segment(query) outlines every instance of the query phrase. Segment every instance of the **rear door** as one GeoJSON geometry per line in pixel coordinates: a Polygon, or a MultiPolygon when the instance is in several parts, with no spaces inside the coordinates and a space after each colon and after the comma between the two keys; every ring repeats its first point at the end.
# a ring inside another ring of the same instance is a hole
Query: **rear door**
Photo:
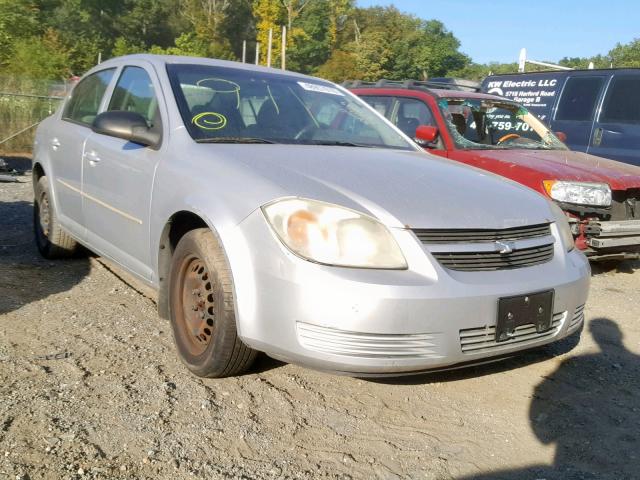
{"type": "MultiPolygon", "coordinates": [[[[158,151],[119,138],[93,133],[86,141],[84,162],[83,185],[85,196],[83,207],[87,229],[87,239],[97,251],[121,264],[140,277],[147,279],[151,276],[149,245],[149,214],[154,173],[164,145],[158,151]]],[[[140,113],[150,125],[161,129],[163,120],[160,111],[163,105],[158,102],[160,88],[154,71],[145,65],[132,63],[121,69],[106,111],[126,111],[140,113]]]]}
{"type": "Polygon", "coordinates": [[[588,152],[595,155],[620,161],[640,166],[640,73],[622,73],[613,75],[608,86],[597,121],[594,126],[594,130],[588,152]]]}
{"type": "Polygon", "coordinates": [[[565,143],[573,150],[586,152],[589,146],[597,107],[609,74],[591,74],[570,76],[565,83],[554,113],[553,120],[550,124],[552,131],[565,133],[567,138],[565,143]]]}
{"type": "Polygon", "coordinates": [[[94,73],[84,78],[73,90],[63,109],[61,117],[62,121],[55,124],[48,139],[51,159],[51,177],[54,181],[53,187],[55,194],[57,213],[62,224],[78,238],[83,238],[84,232],[84,218],[82,210],[82,159],[85,140],[92,132],[90,127],[102,104],[106,90],[115,72],[115,67],[94,73]]]}

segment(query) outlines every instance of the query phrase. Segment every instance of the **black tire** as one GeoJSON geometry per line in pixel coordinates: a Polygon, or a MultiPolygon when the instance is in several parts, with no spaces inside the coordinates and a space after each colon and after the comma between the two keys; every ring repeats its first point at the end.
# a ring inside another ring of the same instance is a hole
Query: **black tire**
{"type": "Polygon", "coordinates": [[[169,299],[170,317],[175,343],[180,357],[191,372],[200,377],[222,377],[238,375],[249,369],[255,358],[257,352],[243,343],[238,336],[236,327],[232,276],[224,253],[215,235],[205,227],[187,232],[180,240],[173,254],[169,279],[169,299]]]}
{"type": "Polygon", "coordinates": [[[66,232],[62,228],[59,224],[54,206],[51,200],[47,178],[46,176],[42,176],[35,185],[34,192],[34,216],[33,214],[35,240],[37,248],[42,256],[48,259],[67,258],[73,255],[77,247],[77,242],[66,232]]]}

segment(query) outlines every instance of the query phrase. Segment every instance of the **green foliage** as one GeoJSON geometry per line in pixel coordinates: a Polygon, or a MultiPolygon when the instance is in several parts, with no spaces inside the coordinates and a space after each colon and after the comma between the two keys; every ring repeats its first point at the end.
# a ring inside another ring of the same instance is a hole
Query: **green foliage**
{"type": "Polygon", "coordinates": [[[336,82],[340,82],[349,79],[361,79],[361,73],[356,64],[355,56],[351,53],[340,50],[334,50],[328,61],[322,65],[314,72],[317,76],[336,82]]]}
{"type": "Polygon", "coordinates": [[[17,42],[23,39],[30,37],[36,33],[38,12],[37,6],[32,2],[28,0],[0,0],[0,65],[5,63],[12,57],[17,42]]]}
{"type": "Polygon", "coordinates": [[[13,47],[13,54],[7,63],[8,70],[14,74],[28,78],[34,78],[56,80],[63,80],[68,77],[71,73],[68,66],[70,62],[69,53],[63,48],[57,33],[53,30],[49,30],[41,37],[34,37],[17,40],[13,47]],[[38,62],[33,60],[38,58],[38,62]]]}
{"type": "Polygon", "coordinates": [[[617,67],[640,67],[640,39],[636,39],[629,43],[630,44],[623,45],[619,43],[610,51],[608,56],[613,64],[617,67]]]}

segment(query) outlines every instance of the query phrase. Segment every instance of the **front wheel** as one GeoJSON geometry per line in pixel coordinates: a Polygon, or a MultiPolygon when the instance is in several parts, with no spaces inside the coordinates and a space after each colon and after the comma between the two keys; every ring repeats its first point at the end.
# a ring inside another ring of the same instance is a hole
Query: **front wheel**
{"type": "Polygon", "coordinates": [[[34,192],[34,230],[36,245],[42,256],[49,259],[62,258],[70,257],[75,251],[77,247],[76,241],[67,233],[63,230],[58,221],[57,214],[51,200],[47,177],[43,175],[35,185],[34,192]]]}
{"type": "Polygon", "coordinates": [[[186,233],[180,240],[173,255],[169,283],[170,317],[176,346],[181,359],[194,374],[203,377],[223,377],[241,374],[251,366],[257,353],[242,342],[237,334],[231,272],[222,248],[213,233],[209,229],[201,228],[186,233]]]}

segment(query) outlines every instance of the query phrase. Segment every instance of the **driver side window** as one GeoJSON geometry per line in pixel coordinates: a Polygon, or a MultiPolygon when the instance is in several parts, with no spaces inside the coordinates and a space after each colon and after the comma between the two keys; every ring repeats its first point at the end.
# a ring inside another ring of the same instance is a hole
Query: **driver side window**
{"type": "Polygon", "coordinates": [[[124,68],[115,88],[107,111],[125,111],[137,113],[144,117],[150,127],[159,122],[158,102],[155,93],[152,81],[146,71],[140,67],[129,66],[124,68]]]}
{"type": "Polygon", "coordinates": [[[398,104],[396,109],[395,118],[391,121],[410,138],[415,137],[416,128],[421,125],[436,126],[433,116],[429,108],[423,101],[409,98],[397,98],[398,104]]]}

